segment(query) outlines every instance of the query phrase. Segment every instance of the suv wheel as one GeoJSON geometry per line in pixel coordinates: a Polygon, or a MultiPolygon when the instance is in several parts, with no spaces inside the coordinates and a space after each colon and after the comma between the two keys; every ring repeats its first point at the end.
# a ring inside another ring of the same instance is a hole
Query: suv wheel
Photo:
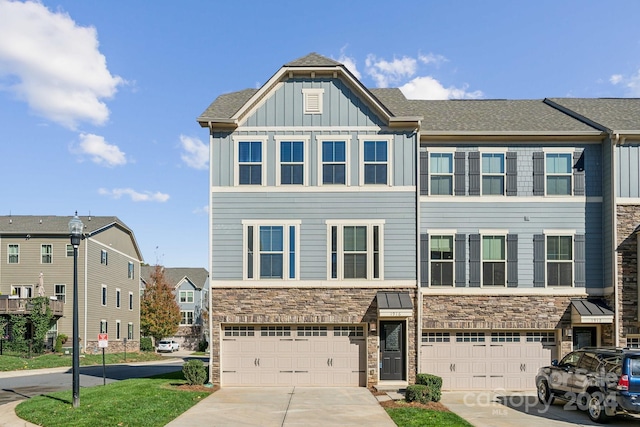
{"type": "Polygon", "coordinates": [[[543,380],[538,383],[537,390],[537,395],[539,402],[545,405],[551,404],[554,402],[555,398],[548,385],[547,381],[543,380]]]}
{"type": "Polygon", "coordinates": [[[596,391],[588,397],[587,411],[589,416],[591,420],[601,423],[605,423],[609,421],[611,417],[605,413],[604,402],[604,397],[602,393],[598,391],[596,391]]]}

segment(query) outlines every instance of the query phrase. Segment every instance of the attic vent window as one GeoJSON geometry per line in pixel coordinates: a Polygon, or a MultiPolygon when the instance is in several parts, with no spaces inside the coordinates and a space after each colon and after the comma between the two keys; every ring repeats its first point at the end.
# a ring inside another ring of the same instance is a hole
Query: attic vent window
{"type": "Polygon", "coordinates": [[[302,90],[304,98],[304,114],[322,114],[323,106],[323,97],[324,89],[318,88],[306,88],[302,90]]]}

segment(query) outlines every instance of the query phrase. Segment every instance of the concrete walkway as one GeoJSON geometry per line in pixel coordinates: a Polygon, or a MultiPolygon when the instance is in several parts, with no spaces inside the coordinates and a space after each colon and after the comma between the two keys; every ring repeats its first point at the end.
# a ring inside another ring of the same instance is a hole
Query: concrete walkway
{"type": "Polygon", "coordinates": [[[234,427],[251,426],[272,427],[321,426],[326,427],[336,426],[358,426],[395,427],[395,424],[368,389],[356,387],[344,387],[340,388],[326,387],[224,387],[190,409],[168,424],[167,427],[188,427],[204,425],[219,427],[234,427]]]}

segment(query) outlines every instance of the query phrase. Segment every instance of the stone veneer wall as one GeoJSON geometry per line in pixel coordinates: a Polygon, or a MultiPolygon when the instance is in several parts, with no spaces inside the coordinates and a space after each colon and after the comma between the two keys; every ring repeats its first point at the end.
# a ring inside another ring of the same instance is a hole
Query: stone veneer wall
{"type": "MultiPolygon", "coordinates": [[[[107,349],[105,347],[105,353],[123,353],[125,350],[124,342],[122,340],[118,341],[113,341],[109,340],[107,349]]],[[[102,348],[99,347],[98,341],[88,341],[86,344],[86,348],[84,348],[80,351],[90,354],[97,354],[102,352],[102,348]]],[[[126,350],[129,354],[129,352],[139,352],[140,348],[139,341],[128,340],[126,346],[126,350]]]]}
{"type": "Polygon", "coordinates": [[[369,323],[377,321],[377,310],[376,293],[380,291],[410,292],[413,301],[414,317],[406,319],[408,324],[408,360],[409,382],[415,382],[416,358],[416,289],[326,288],[217,288],[213,287],[210,293],[212,312],[212,383],[220,384],[220,358],[221,324],[230,324],[365,324],[365,331],[367,351],[367,387],[374,386],[378,381],[378,364],[379,340],[377,331],[370,331],[369,323]]]}
{"type": "MultiPolygon", "coordinates": [[[[621,322],[619,329],[620,345],[626,347],[626,335],[640,333],[640,324],[638,320],[638,274],[637,237],[634,232],[640,224],[640,205],[617,205],[617,266],[618,276],[617,280],[618,294],[618,306],[621,322]]],[[[613,309],[613,295],[607,300],[613,309]]]]}
{"type": "Polygon", "coordinates": [[[180,343],[180,348],[182,349],[195,351],[198,350],[198,345],[201,340],[204,339],[202,332],[202,326],[198,325],[194,325],[190,326],[179,326],[178,330],[174,336],[174,339],[180,343]]]}
{"type": "MultiPolygon", "coordinates": [[[[433,295],[425,294],[423,298],[422,328],[446,330],[453,329],[475,329],[496,330],[500,329],[515,330],[535,330],[539,329],[554,330],[562,330],[571,326],[571,296],[546,296],[534,295],[526,296],[452,295],[433,295]]],[[[572,338],[558,335],[560,342],[558,358],[572,350],[572,338]]]]}

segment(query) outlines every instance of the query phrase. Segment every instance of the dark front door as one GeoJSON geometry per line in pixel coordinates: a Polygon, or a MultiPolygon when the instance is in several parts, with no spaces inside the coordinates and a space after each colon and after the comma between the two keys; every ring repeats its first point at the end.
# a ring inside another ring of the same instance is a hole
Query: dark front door
{"type": "Polygon", "coordinates": [[[381,359],[380,380],[405,380],[405,344],[404,321],[380,321],[381,337],[380,336],[381,359]]]}
{"type": "Polygon", "coordinates": [[[597,328],[593,327],[573,327],[573,346],[575,350],[585,347],[593,346],[597,346],[597,328]]]}

